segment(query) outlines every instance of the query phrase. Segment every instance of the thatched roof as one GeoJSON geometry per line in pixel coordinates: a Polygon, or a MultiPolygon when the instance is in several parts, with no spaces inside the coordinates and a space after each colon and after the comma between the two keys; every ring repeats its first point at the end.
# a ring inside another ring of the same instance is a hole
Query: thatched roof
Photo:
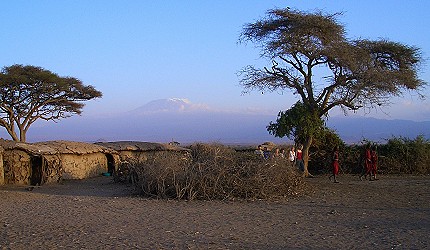
{"type": "Polygon", "coordinates": [[[77,142],[69,141],[49,141],[45,142],[41,142],[35,143],[33,145],[40,147],[48,147],[53,149],[62,154],[84,154],[101,152],[102,153],[109,153],[114,154],[118,153],[116,151],[101,145],[97,145],[92,143],[77,142]]]}
{"type": "Polygon", "coordinates": [[[18,149],[35,155],[46,154],[53,154],[57,153],[55,150],[49,147],[43,146],[39,146],[27,143],[17,142],[16,141],[0,139],[0,146],[5,150],[9,150],[18,149]]]}
{"type": "Polygon", "coordinates": [[[6,150],[19,149],[35,155],[67,154],[86,154],[99,152],[113,154],[118,154],[118,151],[189,151],[189,149],[173,145],[157,143],[129,141],[109,142],[88,143],[68,141],[52,141],[32,143],[25,143],[8,140],[0,139],[0,151],[2,147],[6,150]]]}
{"type": "Polygon", "coordinates": [[[86,154],[99,152],[104,153],[118,154],[116,151],[109,148],[104,147],[100,145],[96,145],[91,143],[76,142],[68,141],[53,141],[33,143],[26,143],[18,142],[7,140],[0,139],[0,146],[7,150],[19,149],[35,155],[40,155],[63,154],[86,154]]]}
{"type": "Polygon", "coordinates": [[[148,142],[130,141],[120,141],[116,142],[99,142],[95,143],[95,144],[110,148],[117,151],[189,151],[189,149],[173,145],[157,143],[148,142]]]}

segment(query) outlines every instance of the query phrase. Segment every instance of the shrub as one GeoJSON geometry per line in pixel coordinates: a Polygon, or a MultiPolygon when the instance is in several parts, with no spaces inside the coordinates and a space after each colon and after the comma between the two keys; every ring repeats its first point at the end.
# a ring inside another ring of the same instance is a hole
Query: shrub
{"type": "Polygon", "coordinates": [[[422,136],[419,136],[412,140],[402,137],[395,137],[387,141],[387,144],[378,146],[381,156],[380,161],[381,169],[387,173],[402,174],[400,173],[413,174],[430,174],[430,142],[422,136]]]}
{"type": "Polygon", "coordinates": [[[342,153],[345,149],[345,144],[341,139],[334,131],[329,129],[324,129],[326,130],[321,131],[318,137],[313,140],[310,150],[310,159],[308,168],[311,173],[322,173],[331,172],[332,166],[332,155],[334,149],[337,145],[342,153]]]}
{"type": "MultiPolygon", "coordinates": [[[[387,174],[430,174],[430,142],[422,136],[419,136],[414,139],[410,139],[402,137],[394,137],[390,139],[384,144],[380,144],[370,141],[364,140],[362,145],[348,145],[341,147],[340,154],[340,166],[343,174],[359,174],[363,170],[364,164],[364,154],[366,146],[371,146],[376,149],[378,156],[378,173],[387,174]]],[[[324,151],[314,154],[320,157],[316,162],[328,162],[324,156],[324,151]]],[[[330,168],[325,168],[325,171],[320,171],[324,173],[330,172],[330,168]]]]}
{"type": "Polygon", "coordinates": [[[191,153],[185,157],[174,157],[168,152],[160,154],[153,159],[133,167],[138,179],[136,184],[142,195],[162,198],[212,200],[251,199],[280,199],[304,194],[307,189],[305,184],[299,174],[287,165],[287,160],[282,158],[265,160],[252,152],[237,152],[233,149],[219,144],[199,144],[190,145],[191,153]]]}

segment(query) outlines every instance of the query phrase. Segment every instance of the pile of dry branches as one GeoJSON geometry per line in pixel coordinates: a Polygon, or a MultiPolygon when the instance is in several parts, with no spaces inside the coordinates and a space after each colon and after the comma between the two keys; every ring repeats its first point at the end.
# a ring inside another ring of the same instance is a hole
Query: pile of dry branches
{"type": "Polygon", "coordinates": [[[268,200],[281,199],[288,197],[302,195],[307,191],[306,185],[294,168],[289,167],[286,158],[275,158],[266,160],[252,152],[237,152],[233,149],[219,144],[195,144],[190,146],[191,152],[186,155],[173,155],[167,152],[160,154],[144,163],[134,164],[131,171],[134,176],[135,184],[141,194],[147,196],[161,198],[186,199],[191,200],[195,199],[202,200],[264,199],[268,200]]]}

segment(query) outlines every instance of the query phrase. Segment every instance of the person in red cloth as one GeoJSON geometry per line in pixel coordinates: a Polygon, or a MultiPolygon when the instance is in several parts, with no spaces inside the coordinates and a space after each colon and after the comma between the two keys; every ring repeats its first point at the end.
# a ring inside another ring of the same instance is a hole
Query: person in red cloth
{"type": "Polygon", "coordinates": [[[303,151],[303,145],[299,145],[299,146],[296,153],[296,164],[298,168],[301,172],[304,172],[304,167],[303,154],[302,149],[303,151]]]}
{"type": "Polygon", "coordinates": [[[373,179],[376,180],[377,180],[376,176],[377,170],[377,166],[378,158],[376,150],[376,145],[375,147],[371,152],[371,174],[373,175],[373,179]]]}
{"type": "Polygon", "coordinates": [[[339,148],[340,147],[336,146],[333,151],[332,160],[332,174],[329,178],[330,182],[332,177],[333,177],[334,181],[334,183],[339,183],[336,178],[339,172],[339,148]]]}
{"type": "Polygon", "coordinates": [[[362,173],[360,176],[360,180],[362,180],[363,176],[364,176],[366,180],[368,175],[369,175],[369,180],[371,180],[372,168],[372,156],[371,152],[370,147],[371,146],[367,145],[365,150],[364,161],[364,168],[362,173]]]}

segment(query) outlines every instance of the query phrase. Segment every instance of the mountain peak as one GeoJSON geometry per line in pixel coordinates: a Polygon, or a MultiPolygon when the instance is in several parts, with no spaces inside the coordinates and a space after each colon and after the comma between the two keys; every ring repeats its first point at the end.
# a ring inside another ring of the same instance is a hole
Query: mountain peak
{"type": "Polygon", "coordinates": [[[210,110],[208,106],[203,104],[195,104],[185,98],[170,98],[166,99],[160,99],[151,101],[136,109],[131,112],[139,114],[167,113],[174,112],[174,113],[181,112],[204,111],[210,110]]]}
{"type": "Polygon", "coordinates": [[[166,100],[170,102],[183,103],[191,104],[191,102],[186,98],[170,98],[168,99],[159,99],[162,100],[166,100]]]}

